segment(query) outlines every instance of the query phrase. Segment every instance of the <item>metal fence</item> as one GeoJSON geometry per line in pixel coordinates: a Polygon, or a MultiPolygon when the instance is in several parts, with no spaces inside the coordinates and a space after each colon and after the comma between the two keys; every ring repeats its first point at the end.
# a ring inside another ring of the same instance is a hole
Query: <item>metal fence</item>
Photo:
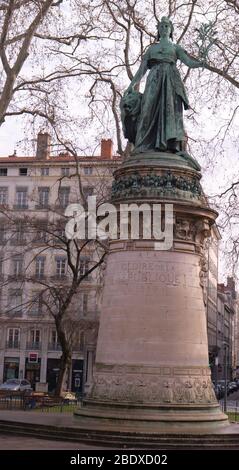
{"type": "MultiPolygon", "coordinates": [[[[45,393],[37,393],[5,391],[0,391],[0,409],[32,411],[30,410],[53,413],[66,412],[74,412],[79,406],[81,402],[81,398],[76,398],[71,400],[58,397],[51,396],[45,393]]],[[[222,411],[228,414],[230,421],[239,421],[239,400],[226,400],[222,399],[218,401],[222,411]]]]}
{"type": "Polygon", "coordinates": [[[71,400],[47,395],[49,394],[31,393],[31,394],[24,392],[14,392],[0,391],[0,409],[17,410],[22,410],[29,411],[33,410],[37,411],[58,412],[74,412],[80,404],[80,399],[75,399],[71,400]]]}
{"type": "Polygon", "coordinates": [[[220,399],[222,400],[219,400],[219,403],[221,410],[227,414],[228,414],[230,421],[239,421],[239,400],[228,400],[227,399],[226,404],[224,399],[220,399]]]}

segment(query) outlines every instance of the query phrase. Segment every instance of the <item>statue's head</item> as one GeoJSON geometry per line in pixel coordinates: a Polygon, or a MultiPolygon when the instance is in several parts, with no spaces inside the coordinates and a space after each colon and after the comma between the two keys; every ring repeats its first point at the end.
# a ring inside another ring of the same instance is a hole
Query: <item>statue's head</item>
{"type": "Polygon", "coordinates": [[[158,32],[157,36],[157,40],[158,40],[163,37],[171,37],[169,38],[173,39],[173,24],[171,20],[167,17],[163,16],[165,17],[162,17],[160,22],[158,22],[157,27],[158,32]]]}

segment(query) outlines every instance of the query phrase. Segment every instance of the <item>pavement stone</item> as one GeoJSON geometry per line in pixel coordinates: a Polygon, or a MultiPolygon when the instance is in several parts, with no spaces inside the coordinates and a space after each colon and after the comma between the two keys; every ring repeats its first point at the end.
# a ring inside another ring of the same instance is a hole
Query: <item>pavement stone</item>
{"type": "Polygon", "coordinates": [[[24,437],[5,435],[0,434],[0,450],[61,450],[91,450],[96,449],[96,447],[90,446],[85,445],[87,444],[79,443],[58,441],[46,440],[35,438],[24,437]]]}

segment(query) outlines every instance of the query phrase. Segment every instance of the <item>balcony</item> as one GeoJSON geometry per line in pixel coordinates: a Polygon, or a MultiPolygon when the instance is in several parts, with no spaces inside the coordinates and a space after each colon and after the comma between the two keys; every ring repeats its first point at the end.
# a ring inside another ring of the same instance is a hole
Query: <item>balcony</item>
{"type": "Polygon", "coordinates": [[[84,350],[84,345],[83,343],[79,343],[81,344],[74,345],[72,349],[73,353],[76,352],[81,352],[81,354],[84,350]]]}
{"type": "Polygon", "coordinates": [[[27,342],[26,349],[29,350],[40,350],[41,348],[41,343],[39,342],[27,342]]]}
{"type": "Polygon", "coordinates": [[[30,309],[29,308],[28,315],[30,317],[41,317],[43,314],[42,309],[39,308],[38,310],[30,309]]]}
{"type": "Polygon", "coordinates": [[[45,273],[36,273],[31,277],[35,280],[41,280],[46,279],[46,277],[45,273]]]}
{"type": "Polygon", "coordinates": [[[25,278],[23,273],[19,273],[17,274],[9,274],[8,277],[8,281],[13,282],[17,282],[22,281],[20,282],[24,281],[25,278]]]}
{"type": "Polygon", "coordinates": [[[47,203],[43,204],[39,204],[35,205],[35,209],[38,210],[47,210],[45,209],[49,210],[50,204],[51,203],[47,203]]]}
{"type": "Polygon", "coordinates": [[[23,235],[22,237],[19,237],[10,239],[10,244],[16,246],[21,245],[25,245],[26,243],[26,239],[23,235]]]}
{"type": "Polygon", "coordinates": [[[58,343],[49,343],[48,346],[48,351],[61,351],[62,349],[61,350],[61,345],[58,343]]]}
{"type": "Polygon", "coordinates": [[[20,341],[16,341],[8,340],[6,343],[6,349],[20,349],[20,341]]]}
{"type": "Polygon", "coordinates": [[[18,310],[10,309],[12,310],[8,310],[6,313],[9,319],[12,318],[10,319],[15,318],[21,318],[23,316],[23,312],[22,310],[18,310]]]}
{"type": "Polygon", "coordinates": [[[12,207],[16,210],[24,210],[28,209],[28,204],[16,204],[12,207]]]}
{"type": "Polygon", "coordinates": [[[63,274],[59,275],[60,274],[57,274],[53,275],[50,277],[52,281],[60,282],[64,281],[69,280],[67,276],[67,274],[63,274]]]}

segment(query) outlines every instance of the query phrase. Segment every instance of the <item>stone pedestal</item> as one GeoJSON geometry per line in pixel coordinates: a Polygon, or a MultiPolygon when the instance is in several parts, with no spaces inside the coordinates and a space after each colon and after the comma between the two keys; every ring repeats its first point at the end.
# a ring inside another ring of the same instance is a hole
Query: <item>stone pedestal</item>
{"type": "Polygon", "coordinates": [[[130,157],[115,173],[111,200],[120,208],[120,203],[148,203],[152,208],[154,203],[172,203],[174,211],[173,244],[169,251],[155,250],[155,240],[143,239],[141,234],[138,240],[132,239],[111,241],[107,264],[92,390],[77,414],[80,418],[79,424],[86,429],[105,429],[130,433],[147,433],[210,432],[228,424],[226,416],[221,412],[212,387],[208,356],[206,315],[203,299],[203,278],[206,269],[203,253],[204,240],[210,235],[210,227],[214,222],[217,214],[209,208],[200,185],[200,173],[191,167],[190,162],[174,154],[155,154],[130,157]]]}

